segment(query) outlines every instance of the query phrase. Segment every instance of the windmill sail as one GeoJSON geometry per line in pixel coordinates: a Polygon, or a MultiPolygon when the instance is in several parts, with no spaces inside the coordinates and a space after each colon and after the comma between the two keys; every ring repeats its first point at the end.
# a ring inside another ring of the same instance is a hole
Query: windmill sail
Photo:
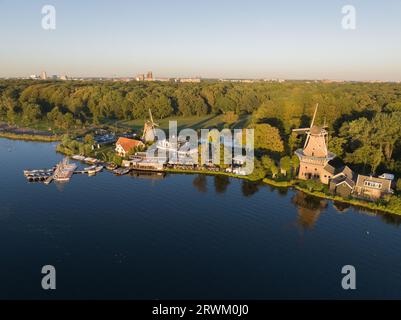
{"type": "Polygon", "coordinates": [[[310,127],[311,128],[313,127],[316,117],[316,116],[318,109],[319,104],[317,102],[314,113],[310,127]]]}
{"type": "Polygon", "coordinates": [[[151,110],[149,107],[149,116],[150,120],[146,120],[144,126],[142,139],[148,142],[154,141],[155,137],[155,127],[159,127],[159,125],[158,124],[154,122],[151,110]]]}

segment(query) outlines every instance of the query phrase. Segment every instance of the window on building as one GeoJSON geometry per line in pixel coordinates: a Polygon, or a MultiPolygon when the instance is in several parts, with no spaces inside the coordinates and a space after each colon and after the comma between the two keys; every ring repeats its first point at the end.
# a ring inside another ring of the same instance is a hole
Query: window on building
{"type": "Polygon", "coordinates": [[[382,183],[371,181],[365,181],[364,184],[365,188],[366,187],[377,189],[382,189],[382,183]]]}

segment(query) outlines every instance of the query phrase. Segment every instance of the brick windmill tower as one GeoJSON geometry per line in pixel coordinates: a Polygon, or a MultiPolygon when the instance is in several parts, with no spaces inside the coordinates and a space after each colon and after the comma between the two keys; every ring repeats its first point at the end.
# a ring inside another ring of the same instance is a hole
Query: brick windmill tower
{"type": "Polygon", "coordinates": [[[293,132],[302,133],[306,133],[307,137],[303,149],[299,149],[294,152],[299,157],[300,161],[299,176],[298,174],[299,179],[305,180],[314,179],[318,180],[327,185],[333,174],[328,170],[328,163],[336,157],[336,155],[328,150],[327,146],[328,138],[328,132],[326,131],[327,125],[320,126],[315,124],[316,115],[318,110],[318,105],[317,103],[310,127],[306,128],[294,129],[293,132]]]}

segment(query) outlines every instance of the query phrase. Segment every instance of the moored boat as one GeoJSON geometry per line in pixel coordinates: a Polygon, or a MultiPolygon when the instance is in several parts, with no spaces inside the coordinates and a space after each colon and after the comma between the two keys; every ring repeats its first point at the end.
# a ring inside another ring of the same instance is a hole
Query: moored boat
{"type": "Polygon", "coordinates": [[[124,175],[128,173],[129,173],[130,169],[128,168],[118,168],[113,171],[116,175],[124,175]]]}
{"type": "Polygon", "coordinates": [[[92,165],[92,166],[84,168],[85,169],[83,170],[88,172],[94,170],[97,166],[96,165],[92,165]]]}
{"type": "Polygon", "coordinates": [[[106,169],[112,171],[116,169],[117,169],[118,166],[116,164],[112,163],[108,163],[106,166],[106,169]]]}
{"type": "Polygon", "coordinates": [[[78,155],[74,155],[73,154],[72,159],[80,161],[83,161],[85,158],[85,156],[78,155]]]}
{"type": "Polygon", "coordinates": [[[89,176],[90,175],[94,175],[99,172],[103,170],[103,166],[99,165],[101,166],[93,166],[88,170],[86,170],[89,176]]]}

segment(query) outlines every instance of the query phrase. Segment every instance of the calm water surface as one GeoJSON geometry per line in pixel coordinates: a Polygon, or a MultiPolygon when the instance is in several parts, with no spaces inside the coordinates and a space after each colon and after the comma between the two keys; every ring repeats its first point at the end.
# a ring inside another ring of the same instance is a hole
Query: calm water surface
{"type": "Polygon", "coordinates": [[[246,299],[289,298],[401,298],[401,218],[393,215],[379,215],[317,199],[289,190],[280,190],[235,179],[193,175],[141,176],[127,176],[117,177],[106,171],[94,177],[76,174],[68,184],[27,183],[22,173],[22,169],[50,167],[63,157],[55,152],[55,144],[14,141],[0,138],[0,298],[132,298],[136,299],[211,298],[246,299]],[[57,272],[57,290],[49,292],[41,289],[41,267],[47,264],[55,265],[57,272]],[[357,291],[345,291],[341,289],[341,267],[350,264],[355,266],[357,273],[357,291]]]}

